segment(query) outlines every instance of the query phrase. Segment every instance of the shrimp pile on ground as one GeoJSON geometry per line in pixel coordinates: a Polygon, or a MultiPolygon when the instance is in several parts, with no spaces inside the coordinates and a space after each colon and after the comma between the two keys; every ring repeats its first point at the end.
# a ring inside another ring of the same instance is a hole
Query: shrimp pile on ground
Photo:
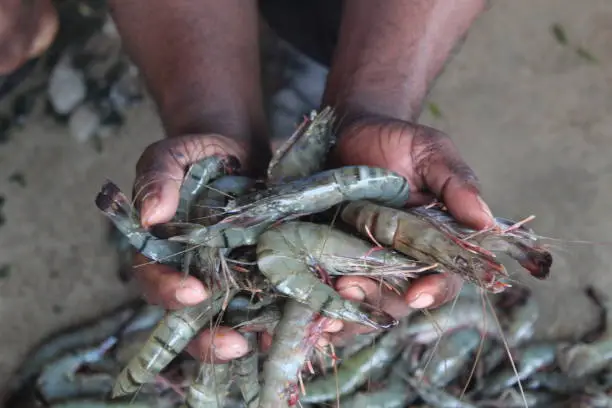
{"type": "MultiPolygon", "coordinates": [[[[582,341],[566,339],[533,339],[533,330],[538,318],[538,306],[527,291],[512,288],[496,297],[493,309],[483,315],[480,292],[474,285],[466,285],[454,304],[448,304],[431,312],[431,316],[415,315],[405,319],[394,329],[359,335],[337,349],[334,358],[324,354],[312,359],[312,370],[303,372],[305,393],[300,395],[298,407],[395,408],[424,406],[470,408],[529,407],[609,407],[612,403],[612,313],[612,302],[599,294],[594,298],[602,309],[602,326],[582,341]],[[506,359],[507,348],[512,350],[514,361],[506,359]]],[[[25,408],[42,407],[65,408],[177,408],[182,406],[198,373],[203,370],[208,375],[198,381],[204,391],[228,392],[220,405],[213,398],[199,406],[246,407],[245,401],[260,393],[258,362],[265,355],[253,353],[231,364],[202,367],[184,351],[133,397],[112,402],[109,398],[116,374],[146,342],[164,316],[163,308],[134,301],[83,325],[68,328],[46,339],[31,353],[9,383],[10,393],[3,406],[25,408]]],[[[300,370],[300,359],[287,352],[287,346],[300,341],[299,330],[312,319],[296,302],[282,312],[294,320],[295,330],[282,326],[280,310],[273,305],[252,317],[250,325],[275,326],[280,333],[270,353],[277,355],[285,349],[283,358],[269,364],[279,364],[278,369],[300,370]]],[[[249,297],[239,295],[228,304],[229,324],[243,321],[251,303],[249,297]]],[[[245,331],[245,338],[256,342],[257,332],[245,331]]]]}
{"type": "MultiPolygon", "coordinates": [[[[127,398],[155,382],[202,329],[228,323],[245,335],[253,352],[229,364],[202,363],[198,374],[186,392],[184,407],[227,407],[236,392],[247,407],[285,407],[330,401],[329,395],[346,397],[361,389],[367,378],[380,374],[397,358],[408,359],[403,366],[412,367],[423,356],[405,350],[405,344],[412,344],[414,322],[398,321],[375,305],[344,299],[332,288],[335,277],[342,275],[368,276],[397,291],[404,291],[414,277],[427,273],[457,273],[468,283],[490,293],[500,293],[510,286],[509,276],[496,254],[507,254],[540,280],[547,277],[553,260],[549,252],[538,246],[535,234],[522,224],[499,218],[495,227],[485,231],[473,231],[457,223],[447,212],[434,206],[405,209],[411,190],[406,178],[385,169],[354,165],[323,171],[327,155],[334,142],[334,109],[328,108],[310,115],[272,158],[264,183],[240,175],[240,165],[234,157],[209,156],[188,168],[181,187],[179,207],[172,222],[144,229],[129,199],[109,180],[96,197],[96,204],[135,249],[155,262],[171,265],[201,279],[211,290],[212,296],[201,304],[167,312],[151,333],[147,341],[119,373],[111,391],[113,399],[127,398]],[[311,367],[325,317],[370,326],[380,338],[381,350],[365,356],[358,353],[340,362],[338,370],[346,369],[360,376],[329,391],[331,380],[311,367]],[[272,345],[266,353],[259,353],[259,333],[272,334],[272,345]],[[358,364],[353,357],[378,367],[375,371],[347,368],[358,364]],[[329,222],[338,214],[341,221],[331,226],[329,222]],[[317,387],[328,388],[322,394],[317,387]]],[[[407,392],[418,384],[397,374],[407,392]]],[[[471,343],[469,331],[461,331],[460,343],[471,343]]],[[[436,406],[427,392],[417,394],[429,404],[436,406]]]]}

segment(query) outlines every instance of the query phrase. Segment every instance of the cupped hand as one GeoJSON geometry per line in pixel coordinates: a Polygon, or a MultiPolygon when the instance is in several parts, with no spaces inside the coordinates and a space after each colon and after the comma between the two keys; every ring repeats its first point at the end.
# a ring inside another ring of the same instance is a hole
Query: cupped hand
{"type": "Polygon", "coordinates": [[[7,74],[18,68],[28,60],[42,54],[51,44],[58,30],[58,17],[51,0],[24,1],[20,0],[3,0],[0,4],[0,74],[7,74]]]}
{"type": "MultiPolygon", "coordinates": [[[[477,178],[469,166],[465,163],[451,139],[445,134],[433,128],[393,119],[376,117],[359,119],[343,127],[333,159],[341,165],[365,165],[384,168],[397,172],[409,181],[411,188],[410,206],[427,204],[436,199],[444,203],[454,217],[475,229],[483,229],[493,225],[494,221],[490,209],[480,196],[477,178]]],[[[409,314],[411,310],[437,307],[454,298],[461,290],[462,280],[458,276],[446,274],[434,274],[414,280],[406,292],[400,295],[382,287],[371,279],[355,277],[343,277],[337,281],[336,288],[344,297],[377,305],[398,319],[409,314]]],[[[339,340],[358,332],[362,333],[370,330],[363,326],[345,324],[343,330],[334,337],[339,340]]]]}
{"type": "MultiPolygon", "coordinates": [[[[243,169],[251,167],[246,147],[229,138],[215,134],[206,135],[190,135],[161,140],[149,146],[143,153],[136,166],[136,180],[134,184],[134,197],[136,206],[140,211],[141,223],[146,229],[153,225],[170,221],[178,208],[180,186],[188,166],[203,158],[214,155],[230,155],[237,158],[243,169]]],[[[162,305],[166,309],[173,310],[200,303],[210,296],[208,288],[198,279],[184,274],[166,265],[155,263],[138,253],[134,259],[134,276],[140,284],[145,297],[149,303],[162,305]]],[[[237,332],[227,327],[218,327],[213,331],[206,329],[189,345],[188,350],[193,356],[202,360],[226,361],[243,356],[249,351],[248,344],[245,338],[237,332]]],[[[324,327],[324,331],[329,333],[339,330],[339,322],[331,322],[324,327]]],[[[324,344],[326,337],[322,337],[320,344],[324,344]]]]}
{"type": "MultiPolygon", "coordinates": [[[[134,194],[135,204],[139,208],[142,224],[146,229],[153,225],[170,221],[178,208],[180,187],[187,167],[208,155],[231,155],[236,157],[244,168],[247,163],[246,148],[230,138],[214,134],[206,135],[190,135],[160,140],[145,149],[136,166],[136,180],[134,184],[134,194]]],[[[164,308],[172,310],[200,303],[210,296],[208,289],[196,277],[188,276],[166,265],[157,264],[139,254],[134,258],[134,276],[140,284],[145,297],[149,303],[162,305],[164,308]]],[[[188,350],[195,358],[220,360],[224,361],[239,357],[248,352],[247,342],[240,334],[228,328],[218,328],[213,332],[206,330],[188,346],[188,350]]]]}

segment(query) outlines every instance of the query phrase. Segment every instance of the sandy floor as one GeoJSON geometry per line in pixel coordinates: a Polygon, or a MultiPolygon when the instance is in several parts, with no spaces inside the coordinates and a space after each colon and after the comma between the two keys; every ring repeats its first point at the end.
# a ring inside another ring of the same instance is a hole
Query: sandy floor
{"type": "MultiPolygon", "coordinates": [[[[516,218],[537,214],[533,225],[541,234],[561,239],[611,241],[612,219],[607,213],[612,197],[612,114],[612,3],[608,0],[577,2],[570,0],[515,0],[493,3],[492,9],[478,21],[463,48],[447,69],[429,98],[439,106],[443,116],[436,119],[428,112],[422,120],[450,133],[481,178],[485,197],[497,215],[516,218]],[[570,42],[585,48],[600,61],[595,65],[577,55],[571,47],[562,47],[553,37],[549,26],[556,22],[563,24],[570,42]]],[[[61,128],[48,119],[35,121],[0,148],[0,192],[7,200],[2,210],[7,222],[0,229],[0,264],[11,265],[10,274],[0,280],[0,385],[5,381],[32,344],[55,329],[102,312],[137,294],[134,287],[125,287],[116,277],[114,255],[105,241],[102,219],[92,201],[105,177],[129,191],[135,163],[144,146],[163,136],[154,113],[148,104],[136,109],[120,135],[107,140],[102,155],[86,145],[79,145],[61,128]],[[28,184],[24,188],[8,181],[10,174],[22,171],[28,184]]],[[[576,335],[593,323],[593,307],[580,291],[588,283],[612,290],[612,244],[590,245],[552,241],[557,256],[551,278],[544,283],[526,279],[544,305],[542,320],[543,334],[576,335]]]]}

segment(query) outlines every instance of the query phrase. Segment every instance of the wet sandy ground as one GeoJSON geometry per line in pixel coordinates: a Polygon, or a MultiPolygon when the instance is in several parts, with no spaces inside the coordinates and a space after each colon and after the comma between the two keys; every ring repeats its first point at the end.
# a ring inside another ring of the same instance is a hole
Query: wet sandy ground
{"type": "MultiPolygon", "coordinates": [[[[612,189],[612,3],[606,0],[593,0],[581,3],[570,0],[518,0],[493,3],[493,7],[477,22],[463,48],[447,68],[429,97],[440,109],[442,118],[426,112],[422,121],[450,133],[481,179],[485,198],[497,215],[513,218],[537,215],[532,225],[541,234],[554,238],[611,242],[612,218],[609,214],[612,189]],[[551,34],[550,25],[558,22],[564,27],[570,42],[587,50],[599,61],[594,64],[579,56],[571,47],[562,47],[551,34]]],[[[135,287],[122,285],[115,274],[115,255],[105,240],[105,225],[92,200],[105,177],[114,180],[122,188],[129,191],[137,158],[145,146],[163,136],[151,103],[135,108],[121,133],[105,141],[101,155],[90,146],[76,143],[66,130],[46,118],[32,121],[7,144],[0,145],[0,193],[7,199],[1,210],[6,222],[0,229],[0,265],[11,265],[0,281],[0,385],[7,378],[32,345],[56,329],[103,312],[138,294],[135,287]],[[25,188],[9,180],[14,171],[24,174],[25,188]]],[[[522,282],[532,287],[543,306],[542,335],[576,336],[594,324],[593,308],[581,291],[586,284],[595,284],[604,289],[612,290],[612,244],[586,245],[552,241],[556,257],[551,278],[544,283],[522,278],[522,282]]]]}

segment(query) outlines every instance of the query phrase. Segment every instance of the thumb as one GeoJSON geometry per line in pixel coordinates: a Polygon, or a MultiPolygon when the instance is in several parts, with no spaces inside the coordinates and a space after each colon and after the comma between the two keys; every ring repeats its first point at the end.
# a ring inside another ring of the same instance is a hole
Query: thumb
{"type": "Polygon", "coordinates": [[[481,197],[477,178],[472,169],[460,157],[450,139],[446,139],[449,144],[439,143],[437,151],[433,152],[425,161],[425,166],[417,164],[417,168],[421,168],[421,175],[426,186],[433,193],[443,202],[453,216],[460,222],[472,228],[479,230],[493,226],[495,222],[491,210],[481,197]]]}
{"type": "Polygon", "coordinates": [[[457,177],[451,176],[442,193],[443,200],[450,213],[460,222],[477,230],[485,229],[494,225],[495,223],[491,210],[481,197],[478,191],[457,177]]]}
{"type": "Polygon", "coordinates": [[[153,225],[170,221],[176,212],[179,201],[179,191],[186,170],[188,166],[205,157],[214,155],[235,156],[242,165],[246,159],[246,152],[240,145],[231,139],[215,134],[189,135],[161,140],[146,148],[136,166],[137,177],[134,186],[134,198],[136,206],[140,209],[142,225],[147,228],[153,225]]]}

